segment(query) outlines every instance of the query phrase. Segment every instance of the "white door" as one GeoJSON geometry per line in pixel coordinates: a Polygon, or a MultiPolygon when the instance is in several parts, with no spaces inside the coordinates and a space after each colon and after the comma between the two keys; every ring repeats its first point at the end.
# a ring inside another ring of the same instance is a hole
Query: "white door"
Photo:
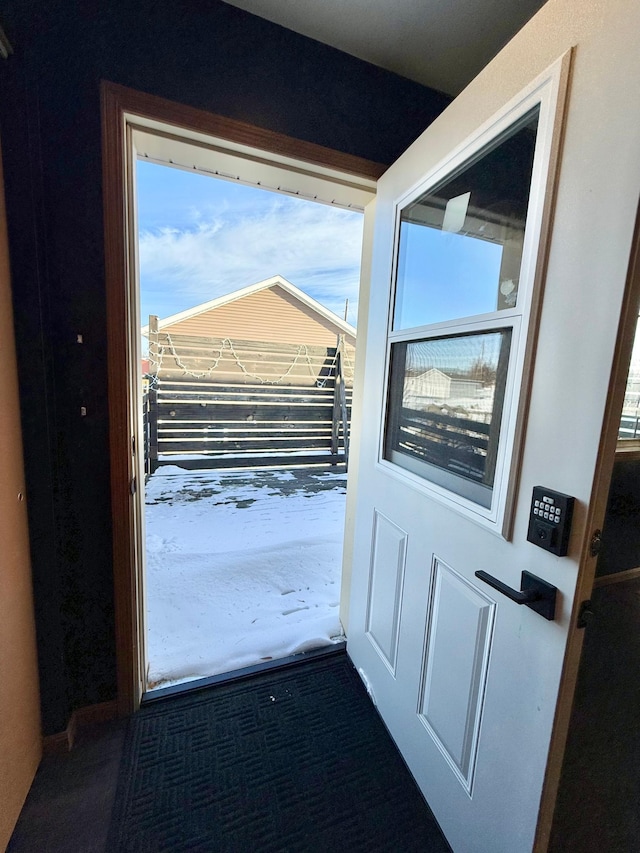
{"type": "Polygon", "coordinates": [[[455,853],[522,853],[532,851],[566,644],[580,543],[575,535],[565,558],[526,541],[534,486],[547,487],[534,511],[542,539],[561,551],[562,520],[570,508],[555,494],[569,491],[571,465],[585,464],[584,458],[566,461],[566,469],[555,469],[548,482],[537,482],[536,463],[554,440],[553,413],[565,389],[572,389],[580,370],[561,343],[562,330],[571,324],[570,299],[559,302],[553,323],[539,323],[554,164],[565,83],[566,60],[555,65],[469,137],[457,140],[449,155],[424,174],[433,136],[428,130],[379,181],[369,301],[348,650],[455,853]],[[548,617],[511,599],[475,574],[483,571],[519,593],[523,570],[563,589],[548,617]],[[535,372],[534,349],[556,352],[563,366],[545,384],[535,372]]]}

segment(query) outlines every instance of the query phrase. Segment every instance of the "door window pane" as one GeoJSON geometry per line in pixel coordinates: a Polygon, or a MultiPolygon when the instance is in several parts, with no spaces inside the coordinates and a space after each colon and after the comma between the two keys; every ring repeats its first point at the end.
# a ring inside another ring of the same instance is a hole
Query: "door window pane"
{"type": "Polygon", "coordinates": [[[401,211],[393,327],[395,331],[511,308],[516,305],[539,112],[537,107],[479,155],[401,211]]]}
{"type": "Polygon", "coordinates": [[[484,506],[490,507],[494,479],[511,339],[511,328],[392,344],[391,367],[384,458],[484,506]]]}
{"type": "Polygon", "coordinates": [[[637,324],[633,351],[627,381],[622,413],[618,436],[619,440],[640,439],[640,319],[637,324]]]}

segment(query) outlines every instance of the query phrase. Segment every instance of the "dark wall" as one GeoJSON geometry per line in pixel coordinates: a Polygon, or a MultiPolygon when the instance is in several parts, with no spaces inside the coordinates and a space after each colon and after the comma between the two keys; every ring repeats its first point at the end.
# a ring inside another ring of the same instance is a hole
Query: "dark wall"
{"type": "Polygon", "coordinates": [[[44,2],[9,0],[2,5],[2,23],[16,54],[0,66],[0,131],[3,143],[27,473],[44,726],[45,735],[63,729],[72,708],[113,698],[116,691],[110,515],[99,81],[105,79],[386,164],[396,158],[448,103],[449,98],[214,0],[171,0],[44,2]],[[87,406],[87,417],[80,418],[80,405],[87,406]],[[75,343],[79,333],[86,343],[75,343]]]}
{"type": "MultiPolygon", "coordinates": [[[[604,848],[611,853],[637,850],[640,830],[640,811],[636,806],[640,796],[640,727],[638,723],[640,702],[640,577],[593,588],[590,609],[593,615],[587,625],[560,784],[549,853],[578,850],[582,853],[600,853],[604,848]]],[[[602,534],[602,544],[595,576],[602,577],[640,566],[640,460],[618,457],[615,462],[602,534]]]]}
{"type": "Polygon", "coordinates": [[[602,534],[602,545],[599,557],[596,575],[602,576],[640,567],[640,460],[618,457],[615,462],[609,494],[606,514],[602,534]]]}
{"type": "Polygon", "coordinates": [[[627,853],[640,849],[640,728],[638,724],[640,703],[640,578],[596,588],[592,595],[592,620],[587,625],[555,813],[549,853],[567,853],[572,850],[587,853],[627,853]]]}

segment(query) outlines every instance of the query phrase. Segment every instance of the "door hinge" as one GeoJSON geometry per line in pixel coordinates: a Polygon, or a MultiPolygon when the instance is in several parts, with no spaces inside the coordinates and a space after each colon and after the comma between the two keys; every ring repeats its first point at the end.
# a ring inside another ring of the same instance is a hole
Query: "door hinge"
{"type": "Polygon", "coordinates": [[[591,557],[597,557],[600,553],[602,541],[602,532],[600,529],[596,529],[593,534],[590,542],[589,551],[591,557]]]}
{"type": "Polygon", "coordinates": [[[586,600],[581,603],[577,618],[576,627],[580,629],[586,628],[587,626],[594,616],[594,612],[592,608],[592,604],[591,600],[586,600]]]}
{"type": "Polygon", "coordinates": [[[133,477],[130,482],[130,491],[131,495],[135,495],[137,491],[137,478],[133,477]]]}

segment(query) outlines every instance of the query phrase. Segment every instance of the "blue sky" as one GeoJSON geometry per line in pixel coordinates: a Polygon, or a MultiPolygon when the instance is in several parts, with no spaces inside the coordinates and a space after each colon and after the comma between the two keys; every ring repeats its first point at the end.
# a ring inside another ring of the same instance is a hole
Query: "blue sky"
{"type": "Polygon", "coordinates": [[[137,169],[139,244],[141,288],[141,322],[146,325],[150,313],[165,317],[277,274],[281,275],[330,309],[343,316],[345,299],[349,300],[349,323],[356,324],[363,217],[360,213],[307,201],[207,176],[138,160],[137,169]]]}

